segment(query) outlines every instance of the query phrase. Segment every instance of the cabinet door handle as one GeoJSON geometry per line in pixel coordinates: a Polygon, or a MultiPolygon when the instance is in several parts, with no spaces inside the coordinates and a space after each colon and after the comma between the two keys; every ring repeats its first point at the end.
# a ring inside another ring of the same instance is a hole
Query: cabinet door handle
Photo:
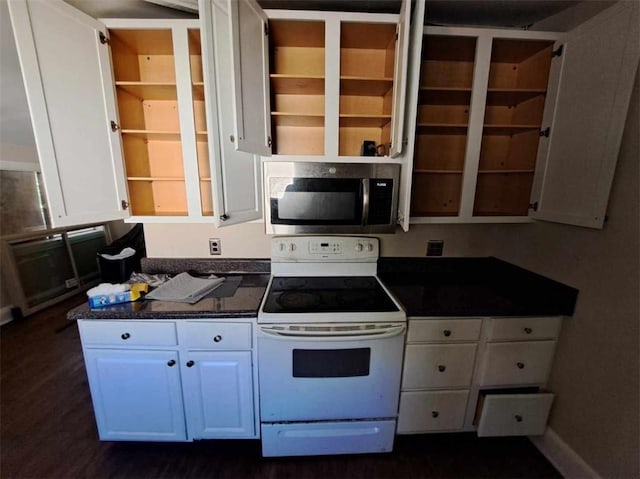
{"type": "Polygon", "coordinates": [[[195,364],[194,361],[191,360],[187,362],[186,365],[186,366],[190,368],[195,364]]]}
{"type": "Polygon", "coordinates": [[[167,365],[170,367],[174,366],[176,363],[176,361],[172,359],[168,361],[167,365]]]}
{"type": "Polygon", "coordinates": [[[439,412],[437,411],[432,411],[431,414],[433,418],[437,418],[439,416],[439,412]]]}
{"type": "Polygon", "coordinates": [[[446,338],[447,337],[451,336],[451,330],[446,329],[444,331],[443,329],[443,334],[446,338]]]}
{"type": "Polygon", "coordinates": [[[121,335],[121,337],[124,341],[125,340],[129,339],[131,335],[127,332],[126,332],[121,335]]]}
{"type": "Polygon", "coordinates": [[[444,365],[438,365],[438,371],[440,372],[444,372],[446,370],[446,366],[444,365]]]}
{"type": "Polygon", "coordinates": [[[518,422],[522,422],[523,418],[521,415],[516,415],[514,416],[516,421],[518,422]]]}
{"type": "Polygon", "coordinates": [[[526,327],[525,326],[524,331],[527,334],[531,334],[532,332],[532,328],[526,327]]]}
{"type": "Polygon", "coordinates": [[[525,366],[524,363],[520,362],[517,362],[516,365],[519,369],[524,369],[525,366]]]}
{"type": "Polygon", "coordinates": [[[222,340],[222,336],[220,335],[216,335],[213,339],[213,341],[217,343],[221,341],[222,340]]]}

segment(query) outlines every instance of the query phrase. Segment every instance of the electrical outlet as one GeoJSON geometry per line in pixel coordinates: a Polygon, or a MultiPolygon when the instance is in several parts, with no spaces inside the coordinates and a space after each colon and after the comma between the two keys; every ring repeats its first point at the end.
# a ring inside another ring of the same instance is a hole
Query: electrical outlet
{"type": "Polygon", "coordinates": [[[221,240],[218,238],[210,238],[209,241],[209,249],[210,255],[221,255],[221,240]]]}
{"type": "Polygon", "coordinates": [[[428,240],[427,247],[426,256],[442,256],[443,252],[444,240],[428,240]]]}

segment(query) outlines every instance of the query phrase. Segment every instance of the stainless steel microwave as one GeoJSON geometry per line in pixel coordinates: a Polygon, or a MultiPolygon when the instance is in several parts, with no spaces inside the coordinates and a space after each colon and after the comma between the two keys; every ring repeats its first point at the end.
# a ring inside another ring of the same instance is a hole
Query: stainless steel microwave
{"type": "Polygon", "coordinates": [[[400,165],[380,163],[331,163],[309,162],[269,162],[264,162],[265,210],[266,232],[270,234],[331,234],[394,233],[396,226],[400,165]]]}

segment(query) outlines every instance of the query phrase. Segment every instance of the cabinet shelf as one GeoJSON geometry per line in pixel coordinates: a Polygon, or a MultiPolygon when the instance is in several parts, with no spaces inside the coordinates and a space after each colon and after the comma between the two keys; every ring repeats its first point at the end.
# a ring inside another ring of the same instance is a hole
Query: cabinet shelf
{"type": "Polygon", "coordinates": [[[463,174],[463,170],[456,170],[436,169],[414,169],[413,172],[417,174],[451,174],[458,175],[463,174]]]}
{"type": "Polygon", "coordinates": [[[173,101],[177,100],[177,91],[175,83],[147,82],[119,81],[115,83],[117,88],[123,90],[141,100],[168,100],[173,101]]]}
{"type": "Polygon", "coordinates": [[[485,174],[483,175],[492,174],[533,174],[535,170],[531,169],[506,169],[504,170],[480,170],[479,169],[478,174],[485,174]]]}
{"type": "Polygon", "coordinates": [[[181,182],[185,181],[185,177],[127,177],[128,182],[129,181],[145,181],[149,182],[162,181],[171,181],[175,182],[177,181],[181,182]]]}
{"type": "Polygon", "coordinates": [[[340,127],[371,128],[380,128],[390,123],[391,119],[391,115],[372,115],[340,114],[340,127]]]}
{"type": "Polygon", "coordinates": [[[312,95],[324,95],[325,87],[325,80],[324,76],[316,75],[302,75],[280,74],[271,74],[270,76],[272,89],[274,93],[279,94],[312,95]]]}
{"type": "Polygon", "coordinates": [[[500,125],[496,124],[485,124],[483,127],[483,134],[496,135],[512,135],[523,131],[534,130],[538,130],[542,127],[539,125],[512,125],[504,124],[500,125]]]}
{"type": "Polygon", "coordinates": [[[487,90],[487,105],[515,105],[532,98],[546,94],[546,89],[523,89],[515,88],[511,89],[491,88],[487,90]]]}
{"type": "Polygon", "coordinates": [[[309,127],[320,127],[324,126],[324,115],[318,115],[282,112],[271,112],[272,118],[276,126],[286,126],[309,127]]]}
{"type": "Polygon", "coordinates": [[[341,95],[363,96],[383,96],[393,89],[393,78],[380,78],[348,76],[340,76],[340,91],[341,95]]]}
{"type": "Polygon", "coordinates": [[[194,100],[199,101],[204,101],[204,83],[202,82],[194,82],[192,85],[193,96],[194,100]]]}
{"type": "Polygon", "coordinates": [[[157,131],[143,130],[123,129],[121,131],[123,135],[134,136],[143,139],[147,141],[180,141],[180,132],[174,131],[157,131]]]}

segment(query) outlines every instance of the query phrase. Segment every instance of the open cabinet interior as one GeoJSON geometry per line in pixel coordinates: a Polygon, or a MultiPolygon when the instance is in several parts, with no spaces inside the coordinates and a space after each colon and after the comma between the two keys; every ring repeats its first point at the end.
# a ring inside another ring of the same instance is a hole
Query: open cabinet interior
{"type": "Polygon", "coordinates": [[[476,37],[463,37],[428,35],[424,39],[420,84],[412,188],[411,216],[455,216],[459,214],[461,193],[467,142],[467,135],[475,59],[476,37]]]}
{"type": "MultiPolygon", "coordinates": [[[[181,129],[181,112],[178,96],[178,79],[176,73],[176,58],[171,28],[163,29],[110,29],[110,43],[125,167],[131,212],[135,216],[185,216],[189,215],[183,155],[183,141],[181,129]]],[[[189,78],[191,107],[182,112],[193,111],[200,192],[201,214],[213,215],[211,176],[207,147],[207,130],[204,99],[204,86],[199,29],[190,29],[187,35],[189,61],[189,72],[181,72],[182,78],[189,78]]]]}
{"type": "Polygon", "coordinates": [[[393,84],[395,63],[396,35],[396,25],[381,23],[360,23],[342,22],[341,26],[340,49],[339,143],[339,156],[388,156],[391,135],[391,126],[393,102],[393,84]],[[363,152],[363,145],[366,140],[368,146],[363,152]]]}
{"type": "Polygon", "coordinates": [[[290,20],[269,20],[270,56],[271,112],[273,148],[274,154],[309,155],[323,155],[325,140],[325,27],[324,22],[318,21],[290,20]]]}
{"type": "Polygon", "coordinates": [[[476,216],[526,216],[528,213],[550,67],[553,54],[553,42],[503,39],[493,39],[482,141],[473,213],[476,216]]]}

